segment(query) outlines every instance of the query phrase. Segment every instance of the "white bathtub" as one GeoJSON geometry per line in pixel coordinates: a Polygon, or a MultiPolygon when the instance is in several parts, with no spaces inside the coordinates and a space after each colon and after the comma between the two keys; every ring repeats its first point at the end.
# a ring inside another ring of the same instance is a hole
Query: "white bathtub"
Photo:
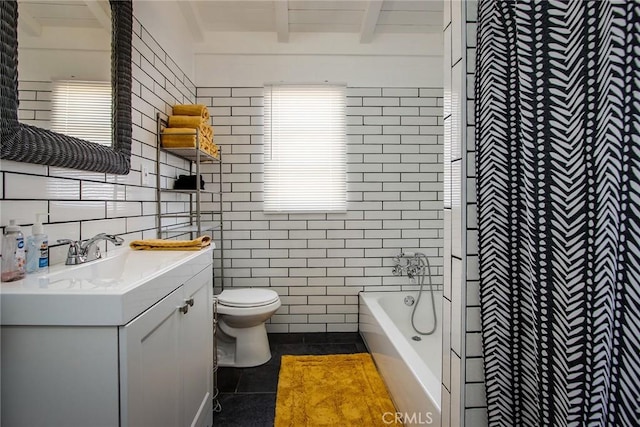
{"type": "MultiPolygon", "coordinates": [[[[417,299],[417,292],[361,292],[359,299],[359,330],[388,388],[398,412],[402,414],[406,426],[440,425],[442,338],[441,291],[435,292],[436,312],[438,323],[436,331],[432,335],[422,336],[420,341],[415,341],[411,338],[418,335],[412,328],[410,319],[412,308],[404,304],[404,297],[411,296],[417,299]]],[[[428,290],[423,292],[415,318],[416,326],[422,330],[429,330],[433,324],[431,297],[428,290]]]]}

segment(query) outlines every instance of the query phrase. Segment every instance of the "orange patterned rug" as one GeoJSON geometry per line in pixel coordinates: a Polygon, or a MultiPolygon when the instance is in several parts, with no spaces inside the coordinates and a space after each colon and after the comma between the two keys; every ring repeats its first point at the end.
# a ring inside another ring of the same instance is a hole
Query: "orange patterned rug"
{"type": "Polygon", "coordinates": [[[370,355],[366,353],[355,354],[316,356],[282,356],[277,393],[275,427],[349,426],[359,427],[366,426],[402,426],[394,420],[396,411],[383,381],[380,376],[370,355]]]}

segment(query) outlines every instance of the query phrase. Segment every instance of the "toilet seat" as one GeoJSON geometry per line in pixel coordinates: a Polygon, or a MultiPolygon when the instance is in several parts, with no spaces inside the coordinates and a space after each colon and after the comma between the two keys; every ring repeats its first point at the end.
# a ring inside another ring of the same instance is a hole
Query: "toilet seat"
{"type": "Polygon", "coordinates": [[[247,288],[245,289],[232,289],[224,290],[217,296],[219,304],[230,307],[236,307],[240,308],[247,307],[258,307],[271,304],[279,300],[279,295],[273,290],[257,288],[247,288]]]}

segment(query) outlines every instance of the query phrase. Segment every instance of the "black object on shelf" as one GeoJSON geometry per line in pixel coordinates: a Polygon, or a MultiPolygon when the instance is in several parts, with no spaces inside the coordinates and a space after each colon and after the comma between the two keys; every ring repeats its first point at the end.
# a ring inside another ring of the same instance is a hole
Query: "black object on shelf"
{"type": "MultiPolygon", "coordinates": [[[[193,189],[193,190],[197,189],[197,180],[196,182],[197,176],[195,175],[179,175],[178,179],[174,182],[174,189],[179,190],[189,190],[193,189]]],[[[203,191],[205,183],[200,175],[200,189],[203,191]]]]}

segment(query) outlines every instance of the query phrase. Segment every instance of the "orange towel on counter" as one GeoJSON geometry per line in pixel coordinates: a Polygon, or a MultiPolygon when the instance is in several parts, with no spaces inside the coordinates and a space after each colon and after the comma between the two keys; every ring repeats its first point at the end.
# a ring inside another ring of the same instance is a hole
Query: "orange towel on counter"
{"type": "Polygon", "coordinates": [[[169,240],[157,239],[135,240],[130,243],[130,247],[134,250],[164,250],[187,251],[193,251],[200,250],[210,245],[211,241],[211,237],[207,235],[203,235],[193,240],[169,240]]]}
{"type": "Polygon", "coordinates": [[[188,104],[184,105],[181,104],[173,106],[173,115],[180,116],[180,115],[187,116],[200,116],[203,120],[208,121],[210,117],[209,112],[206,106],[201,104],[188,104]]]}

